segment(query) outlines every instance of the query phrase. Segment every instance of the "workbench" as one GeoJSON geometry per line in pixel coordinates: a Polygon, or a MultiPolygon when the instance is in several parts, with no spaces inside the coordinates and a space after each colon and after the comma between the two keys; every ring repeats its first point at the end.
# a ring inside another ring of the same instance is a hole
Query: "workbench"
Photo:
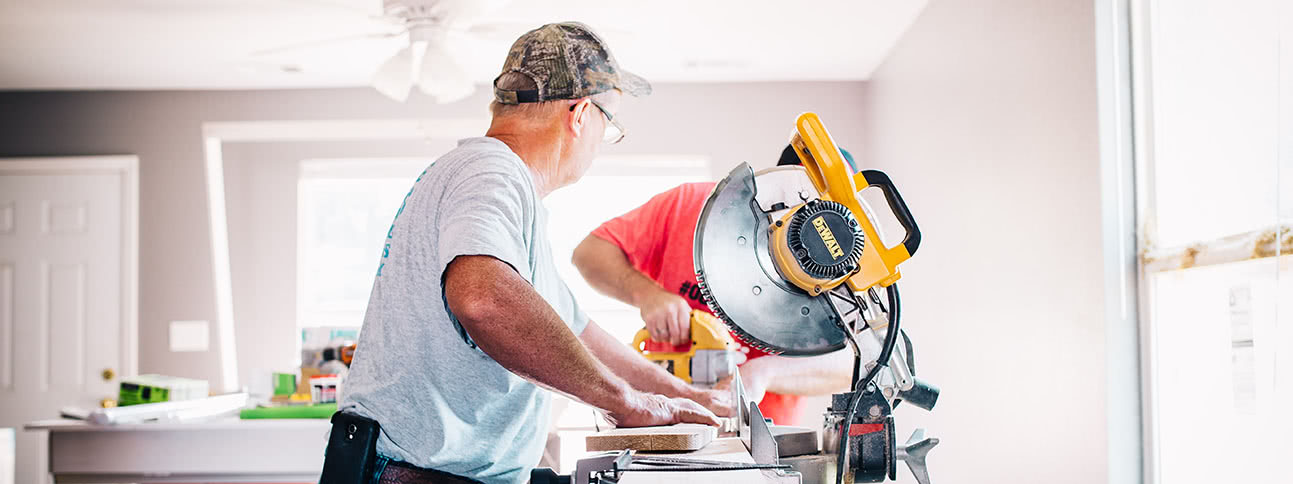
{"type": "MultiPolygon", "coordinates": [[[[621,484],[659,483],[663,482],[683,484],[691,483],[738,484],[753,484],[776,481],[768,479],[760,470],[742,470],[738,471],[708,472],[628,472],[623,474],[621,484]]],[[[643,453],[643,455],[670,457],[679,457],[741,463],[754,463],[753,459],[738,437],[724,437],[716,439],[704,448],[692,452],[676,453],[643,453]]]]}
{"type": "Polygon", "coordinates": [[[316,483],[322,468],[330,421],[317,419],[242,420],[230,418],[213,421],[186,423],[154,423],[102,426],[74,420],[49,420],[30,423],[24,427],[28,431],[49,431],[49,468],[56,483],[148,483],[201,482],[316,483]]]}
{"type": "MultiPolygon", "coordinates": [[[[316,483],[322,468],[327,435],[331,425],[327,420],[301,419],[242,420],[232,418],[205,422],[183,423],[153,423],[101,426],[75,420],[47,420],[26,424],[26,431],[49,431],[49,468],[57,484],[104,483],[164,483],[187,482],[225,483],[316,483]]],[[[641,484],[658,482],[736,484],[775,482],[758,470],[717,472],[626,472],[621,482],[625,484],[641,484]]],[[[737,437],[721,437],[700,450],[686,453],[651,454],[721,461],[750,463],[754,460],[737,437]]]]}

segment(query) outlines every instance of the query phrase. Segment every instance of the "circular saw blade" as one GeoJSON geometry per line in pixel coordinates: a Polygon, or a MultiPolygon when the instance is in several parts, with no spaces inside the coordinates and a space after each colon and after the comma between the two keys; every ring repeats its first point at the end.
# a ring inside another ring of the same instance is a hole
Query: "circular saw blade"
{"type": "Polygon", "coordinates": [[[749,164],[741,163],[718,184],[707,200],[699,218],[694,243],[694,264],[701,290],[709,307],[746,343],[768,353],[801,356],[817,355],[839,350],[845,346],[845,333],[836,325],[836,315],[824,297],[814,297],[785,281],[776,270],[768,248],[769,216],[759,208],[755,198],[757,191],[754,173],[749,164]]]}

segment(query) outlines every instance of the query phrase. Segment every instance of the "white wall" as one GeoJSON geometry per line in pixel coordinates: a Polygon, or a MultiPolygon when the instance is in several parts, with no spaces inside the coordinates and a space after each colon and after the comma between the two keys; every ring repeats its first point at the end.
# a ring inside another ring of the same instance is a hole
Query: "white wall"
{"type": "MultiPolygon", "coordinates": [[[[1089,0],[933,0],[866,87],[866,136],[862,150],[865,163],[887,171],[899,186],[925,235],[919,252],[903,268],[904,325],[916,340],[918,372],[944,389],[933,414],[907,407],[896,412],[902,439],[918,424],[944,440],[929,458],[935,482],[976,483],[1091,483],[1107,481],[1104,327],[1093,3],[1089,0]]],[[[913,482],[904,469],[899,476],[913,482]]]]}

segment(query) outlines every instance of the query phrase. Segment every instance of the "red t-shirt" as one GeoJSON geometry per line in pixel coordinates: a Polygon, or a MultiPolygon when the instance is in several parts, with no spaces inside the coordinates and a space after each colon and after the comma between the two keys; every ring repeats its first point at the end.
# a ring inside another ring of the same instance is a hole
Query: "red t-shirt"
{"type": "MultiPolygon", "coordinates": [[[[692,308],[712,312],[704,302],[694,273],[693,242],[697,222],[706,199],[716,184],[712,181],[684,184],[655,196],[643,205],[625,214],[606,222],[591,233],[620,247],[633,266],[668,290],[675,291],[688,300],[692,308]]],[[[759,405],[760,411],[777,424],[796,425],[799,397],[767,392],[759,405]]],[[[765,352],[745,345],[733,335],[745,360],[767,356],[765,352]]],[[[738,364],[745,363],[738,357],[738,364]]]]}

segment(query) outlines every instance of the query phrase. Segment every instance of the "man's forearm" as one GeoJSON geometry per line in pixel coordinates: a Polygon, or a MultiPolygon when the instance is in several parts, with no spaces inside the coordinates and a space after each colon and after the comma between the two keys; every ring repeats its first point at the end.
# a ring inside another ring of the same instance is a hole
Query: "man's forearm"
{"type": "Polygon", "coordinates": [[[630,386],[589,353],[577,338],[544,300],[506,264],[487,256],[464,256],[456,259],[447,268],[445,278],[445,295],[449,308],[479,348],[505,368],[540,385],[571,396],[593,406],[611,411],[621,411],[629,402],[630,386]]]}
{"type": "Polygon", "coordinates": [[[695,389],[657,365],[650,362],[627,345],[617,340],[594,322],[590,322],[588,326],[579,337],[593,354],[616,374],[624,378],[633,387],[641,391],[677,397],[694,398],[695,389]]]}
{"type": "Polygon", "coordinates": [[[650,293],[664,291],[658,284],[633,267],[619,247],[594,235],[588,235],[573,252],[572,261],[586,281],[597,291],[620,301],[640,308],[642,300],[650,293]]]}
{"type": "Polygon", "coordinates": [[[852,354],[847,349],[824,355],[805,357],[768,356],[751,360],[743,366],[741,372],[754,371],[760,372],[767,383],[767,391],[789,395],[820,395],[846,391],[851,384],[852,354]]]}

